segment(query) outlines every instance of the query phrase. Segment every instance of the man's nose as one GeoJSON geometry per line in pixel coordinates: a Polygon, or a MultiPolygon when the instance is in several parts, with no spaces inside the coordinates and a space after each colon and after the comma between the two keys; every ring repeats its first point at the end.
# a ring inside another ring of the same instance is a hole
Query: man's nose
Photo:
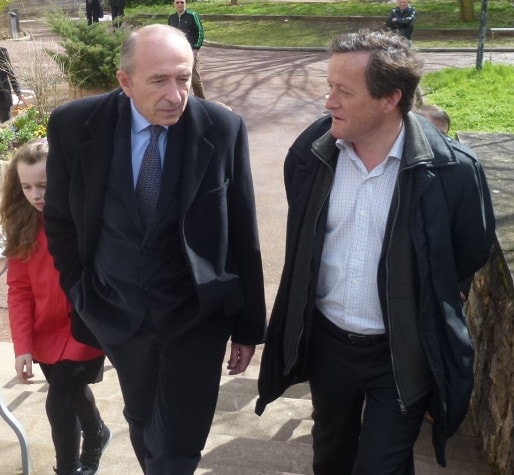
{"type": "Polygon", "coordinates": [[[166,89],[166,99],[173,103],[176,103],[181,101],[181,93],[180,95],[181,90],[180,89],[175,82],[170,82],[166,89]]]}

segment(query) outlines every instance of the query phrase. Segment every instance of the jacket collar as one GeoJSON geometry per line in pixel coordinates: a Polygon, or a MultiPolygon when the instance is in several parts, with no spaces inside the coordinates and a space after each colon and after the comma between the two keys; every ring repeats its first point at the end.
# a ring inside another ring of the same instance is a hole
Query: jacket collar
{"type": "Polygon", "coordinates": [[[456,163],[457,159],[453,150],[449,143],[448,139],[435,129],[429,122],[410,111],[405,118],[406,137],[402,161],[402,168],[408,168],[422,164],[429,166],[437,167],[449,165],[456,163]]]}
{"type": "MultiPolygon", "coordinates": [[[[457,159],[453,150],[449,143],[448,139],[439,132],[427,121],[410,111],[405,118],[405,144],[401,164],[401,168],[410,168],[422,164],[436,167],[450,165],[456,163],[457,159]]],[[[311,144],[313,153],[333,168],[336,162],[337,154],[336,140],[329,130],[311,144]]]]}
{"type": "MultiPolygon", "coordinates": [[[[85,183],[95,183],[93,187],[100,194],[105,187],[111,161],[114,138],[113,132],[119,121],[127,121],[128,127],[130,123],[130,102],[120,88],[101,97],[92,97],[84,100],[98,101],[93,111],[85,122],[85,126],[88,132],[88,138],[79,145],[79,158],[83,170],[85,183]]],[[[186,122],[186,138],[183,153],[183,157],[195,157],[195,159],[185,159],[183,163],[182,176],[183,182],[188,184],[182,190],[181,208],[183,212],[188,208],[196,193],[203,177],[213,156],[214,146],[207,137],[213,125],[212,121],[200,101],[191,95],[183,115],[186,122]]]]}

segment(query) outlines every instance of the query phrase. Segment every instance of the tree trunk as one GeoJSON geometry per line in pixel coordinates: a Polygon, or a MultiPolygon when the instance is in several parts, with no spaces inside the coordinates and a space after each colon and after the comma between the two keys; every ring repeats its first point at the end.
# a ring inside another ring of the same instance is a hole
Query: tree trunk
{"type": "Polygon", "coordinates": [[[471,22],[475,20],[475,16],[473,6],[473,0],[459,0],[460,16],[460,20],[468,22],[471,22]]]}
{"type": "Polygon", "coordinates": [[[481,13],[479,32],[479,38],[477,51],[476,66],[476,70],[481,70],[483,63],[483,56],[485,45],[485,38],[486,34],[487,20],[488,0],[482,0],[481,13]]]}

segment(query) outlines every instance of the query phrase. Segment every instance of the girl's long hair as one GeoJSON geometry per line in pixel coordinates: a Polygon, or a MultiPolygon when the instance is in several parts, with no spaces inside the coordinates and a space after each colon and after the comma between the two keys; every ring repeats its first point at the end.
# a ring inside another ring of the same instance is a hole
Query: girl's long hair
{"type": "Polygon", "coordinates": [[[21,146],[11,159],[7,169],[2,190],[0,205],[0,224],[2,228],[4,243],[3,255],[9,258],[17,258],[23,260],[30,258],[36,247],[36,239],[41,223],[41,214],[25,197],[18,175],[18,164],[23,163],[29,165],[33,165],[46,159],[48,152],[48,145],[45,139],[36,139],[21,146]]]}

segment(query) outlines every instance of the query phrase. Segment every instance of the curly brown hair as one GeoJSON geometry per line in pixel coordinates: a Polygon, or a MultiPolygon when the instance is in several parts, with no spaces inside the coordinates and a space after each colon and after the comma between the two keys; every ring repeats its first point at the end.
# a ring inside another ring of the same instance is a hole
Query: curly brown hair
{"type": "Polygon", "coordinates": [[[48,152],[48,143],[43,139],[36,139],[21,146],[11,159],[6,172],[0,202],[0,224],[2,228],[5,245],[3,255],[9,258],[15,258],[26,260],[31,256],[36,247],[36,237],[41,224],[41,214],[25,197],[18,175],[18,164],[23,163],[30,166],[46,159],[48,152]]]}
{"type": "Polygon", "coordinates": [[[414,102],[415,94],[423,72],[423,64],[421,59],[411,47],[409,41],[402,36],[387,32],[361,30],[360,32],[343,34],[333,39],[328,48],[329,53],[334,54],[358,52],[364,52],[369,53],[369,60],[365,74],[366,85],[371,97],[378,99],[387,97],[397,90],[401,90],[401,98],[399,102],[399,107],[403,116],[410,111],[414,102]]]}

